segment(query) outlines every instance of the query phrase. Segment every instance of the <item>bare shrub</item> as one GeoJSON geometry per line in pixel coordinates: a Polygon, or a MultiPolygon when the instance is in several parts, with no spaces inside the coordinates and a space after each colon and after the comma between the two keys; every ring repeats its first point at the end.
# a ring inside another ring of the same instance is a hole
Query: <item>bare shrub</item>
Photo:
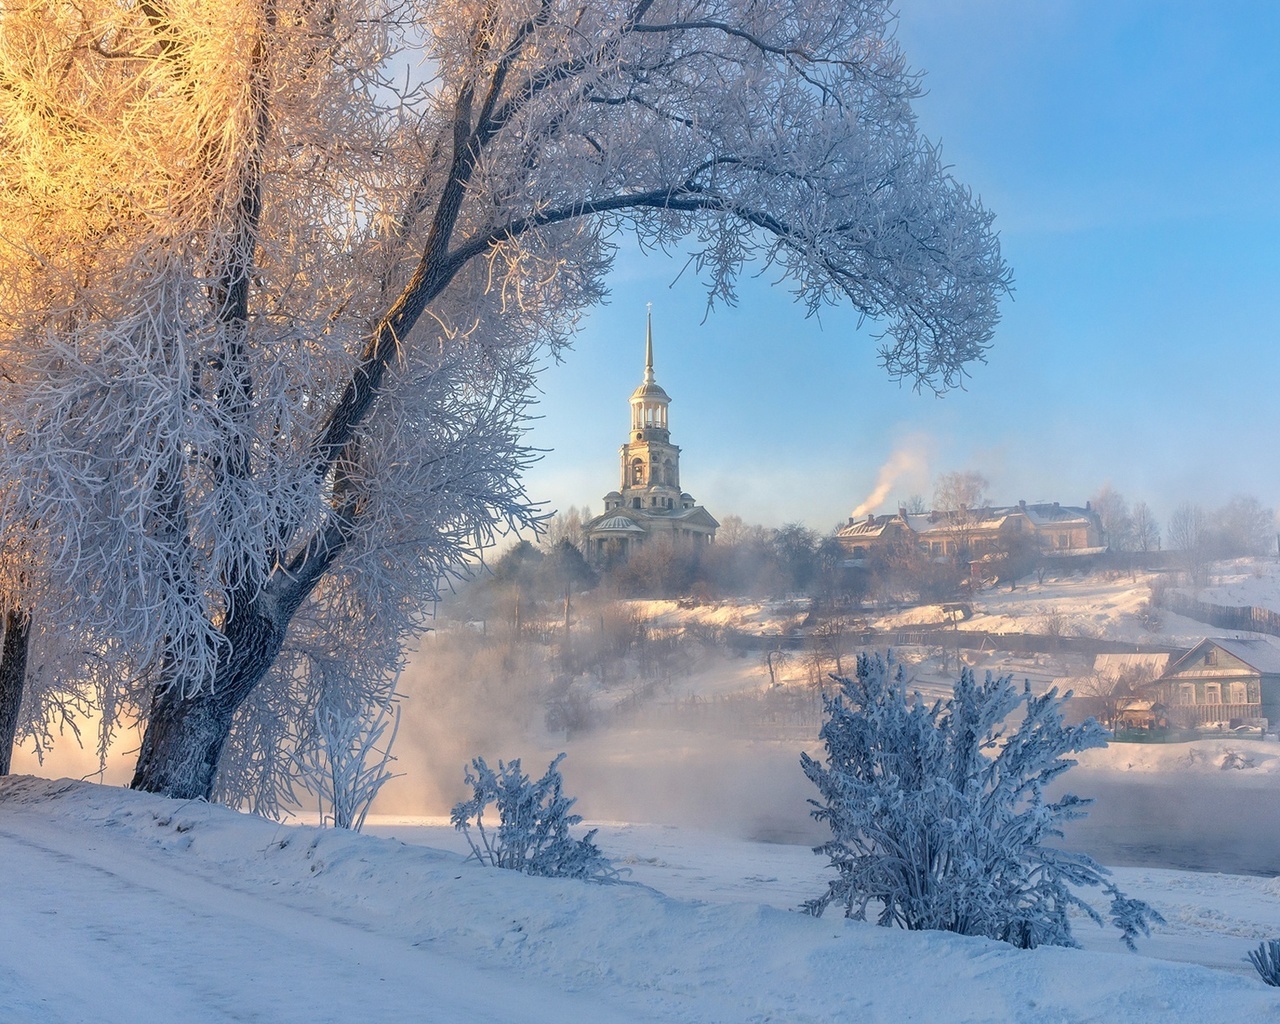
{"type": "Polygon", "coordinates": [[[1068,618],[1058,607],[1050,606],[1041,609],[1039,624],[1040,632],[1044,635],[1054,637],[1062,637],[1067,635],[1068,618]]]}
{"type": "Polygon", "coordinates": [[[333,709],[318,709],[315,713],[315,741],[293,756],[299,779],[317,798],[322,824],[360,832],[363,827],[369,808],[384,784],[397,776],[388,769],[394,759],[390,752],[399,728],[400,706],[379,705],[374,713],[346,713],[333,709]],[[380,749],[378,745],[389,727],[392,732],[380,749]]]}

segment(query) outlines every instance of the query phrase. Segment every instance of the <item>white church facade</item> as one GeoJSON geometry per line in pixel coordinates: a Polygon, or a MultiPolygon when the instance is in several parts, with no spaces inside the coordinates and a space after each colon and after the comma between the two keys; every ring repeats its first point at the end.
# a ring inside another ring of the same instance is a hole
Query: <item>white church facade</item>
{"type": "Polygon", "coordinates": [[[658,542],[684,546],[711,544],[719,523],[680,486],[680,448],[671,443],[668,416],[670,398],[654,377],[651,314],[646,329],[645,370],[642,384],[630,395],[631,421],[627,442],[620,447],[620,489],[604,495],[604,511],[584,524],[588,560],[599,566],[627,560],[641,545],[658,542]]]}

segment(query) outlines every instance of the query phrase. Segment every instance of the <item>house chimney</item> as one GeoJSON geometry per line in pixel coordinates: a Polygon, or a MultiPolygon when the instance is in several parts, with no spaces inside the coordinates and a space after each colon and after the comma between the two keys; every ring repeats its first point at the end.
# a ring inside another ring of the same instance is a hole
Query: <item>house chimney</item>
{"type": "Polygon", "coordinates": [[[905,521],[907,515],[907,511],[905,507],[900,505],[898,509],[898,515],[905,521]]]}
{"type": "Polygon", "coordinates": [[[875,522],[875,518],[874,514],[868,514],[866,521],[866,525],[873,526],[875,522]]]}
{"type": "Polygon", "coordinates": [[[1027,504],[1025,499],[1019,499],[1019,508],[1024,511],[1025,511],[1027,504]]]}

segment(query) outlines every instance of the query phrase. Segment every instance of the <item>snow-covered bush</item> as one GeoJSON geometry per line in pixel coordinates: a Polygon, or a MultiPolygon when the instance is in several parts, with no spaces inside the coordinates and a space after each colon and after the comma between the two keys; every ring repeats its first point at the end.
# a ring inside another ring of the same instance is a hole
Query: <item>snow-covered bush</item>
{"type": "Polygon", "coordinates": [[[821,896],[804,904],[816,917],[832,904],[844,904],[846,917],[864,919],[870,904],[879,904],[878,922],[914,929],[938,929],[999,939],[1025,949],[1044,944],[1074,945],[1068,916],[1073,907],[1101,925],[1102,917],[1072,890],[1081,886],[1101,887],[1111,900],[1110,917],[1131,949],[1135,936],[1162,918],[1145,903],[1125,897],[1107,878],[1108,871],[1088,857],[1043,845],[1048,838],[1061,836],[1061,823],[1082,816],[1089,801],[1067,794],[1051,802],[1044,796],[1047,785],[1076,762],[1063,755],[1104,744],[1105,733],[1092,719],[1079,726],[1065,726],[1061,711],[1067,698],[1052,690],[1038,698],[1013,686],[1008,676],[979,683],[964,669],[950,699],[926,706],[918,695],[908,698],[902,669],[878,657],[860,655],[855,678],[838,679],[841,693],[823,697],[827,719],[821,731],[827,754],[825,766],[802,754],[802,768],[822,793],[812,817],[829,824],[834,838],[814,850],[829,857],[838,874],[821,896]],[[1016,711],[1023,715],[1016,727],[1005,723],[1016,711]]]}
{"type": "Polygon", "coordinates": [[[520,759],[505,764],[499,760],[496,772],[479,756],[465,770],[465,781],[473,789],[472,799],[457,803],[450,814],[455,828],[465,834],[474,857],[482,863],[538,876],[614,880],[618,873],[592,841],[597,830],[592,829],[581,839],[573,839],[568,830],[582,821],[581,816],[569,812],[576,800],[563,796],[559,764],[566,756],[563,752],[552,761],[545,775],[536,782],[520,772],[520,759]],[[485,827],[484,814],[490,804],[496,804],[499,825],[492,832],[485,827]],[[479,841],[472,837],[471,826],[474,822],[479,841]]]}
{"type": "Polygon", "coordinates": [[[1280,986],[1280,940],[1273,940],[1262,942],[1257,950],[1249,952],[1248,959],[1254,966],[1264,981],[1270,986],[1280,986]]]}

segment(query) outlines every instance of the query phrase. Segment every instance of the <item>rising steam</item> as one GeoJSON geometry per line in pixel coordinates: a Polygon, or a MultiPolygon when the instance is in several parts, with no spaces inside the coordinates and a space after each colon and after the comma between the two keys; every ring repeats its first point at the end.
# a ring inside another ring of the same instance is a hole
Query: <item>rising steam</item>
{"type": "Polygon", "coordinates": [[[857,519],[880,507],[898,484],[907,480],[912,488],[921,489],[926,486],[929,478],[928,463],[928,441],[923,435],[913,435],[897,448],[880,468],[876,485],[871,494],[852,510],[851,517],[857,519]]]}

